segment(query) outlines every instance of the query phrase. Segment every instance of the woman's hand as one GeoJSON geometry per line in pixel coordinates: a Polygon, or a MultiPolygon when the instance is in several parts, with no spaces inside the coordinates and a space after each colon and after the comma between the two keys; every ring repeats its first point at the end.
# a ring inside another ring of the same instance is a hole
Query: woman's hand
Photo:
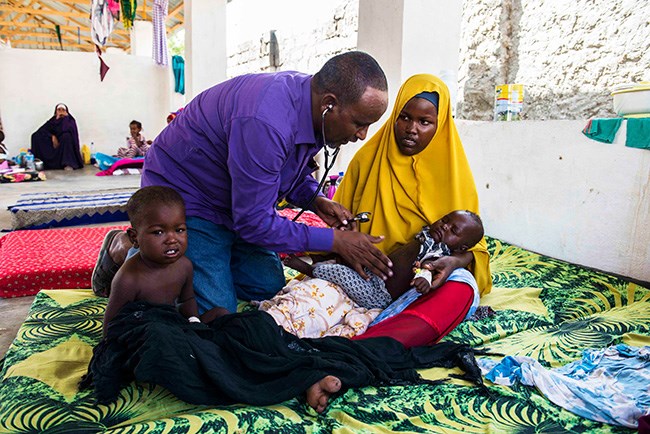
{"type": "Polygon", "coordinates": [[[59,143],[58,138],[54,135],[52,135],[52,138],[53,148],[56,149],[58,148],[60,144],[59,143]]]}
{"type": "Polygon", "coordinates": [[[434,261],[426,261],[422,264],[422,268],[426,268],[432,272],[431,290],[437,289],[445,283],[452,272],[457,268],[464,268],[470,263],[473,258],[473,254],[469,252],[465,252],[461,253],[455,253],[450,256],[443,256],[434,261]]]}
{"type": "Polygon", "coordinates": [[[323,196],[317,196],[313,203],[313,207],[316,214],[327,224],[331,227],[339,229],[345,228],[350,229],[350,227],[347,227],[354,215],[346,208],[342,205],[323,196]]]}

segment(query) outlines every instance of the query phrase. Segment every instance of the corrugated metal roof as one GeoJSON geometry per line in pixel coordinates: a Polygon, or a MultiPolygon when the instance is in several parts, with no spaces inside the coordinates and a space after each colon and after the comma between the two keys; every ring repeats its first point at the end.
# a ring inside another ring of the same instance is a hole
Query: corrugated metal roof
{"type": "MultiPolygon", "coordinates": [[[[9,42],[13,48],[62,50],[71,51],[95,51],[91,38],[90,27],[91,23],[90,16],[91,0],[0,0],[0,38],[9,42]],[[57,25],[61,35],[60,43],[57,34],[57,25]]],[[[184,25],[184,0],[169,0],[168,15],[166,22],[168,35],[173,34],[184,25]]],[[[116,24],[107,44],[103,48],[114,47],[130,51],[130,34],[120,19],[116,24]]],[[[152,17],[153,0],[138,0],[135,19],[151,21],[152,17]]]]}

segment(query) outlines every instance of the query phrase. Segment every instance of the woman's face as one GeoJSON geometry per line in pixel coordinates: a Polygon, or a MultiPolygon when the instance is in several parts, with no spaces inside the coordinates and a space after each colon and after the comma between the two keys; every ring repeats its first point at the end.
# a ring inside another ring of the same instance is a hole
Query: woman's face
{"type": "Polygon", "coordinates": [[[58,119],[68,115],[67,109],[66,108],[62,106],[58,106],[57,108],[56,106],[56,118],[58,119]]]}
{"type": "Polygon", "coordinates": [[[412,97],[406,104],[401,111],[395,124],[395,139],[399,149],[402,154],[409,156],[415,155],[423,151],[428,145],[434,136],[437,130],[438,120],[438,112],[436,106],[428,100],[417,97],[412,97]]]}

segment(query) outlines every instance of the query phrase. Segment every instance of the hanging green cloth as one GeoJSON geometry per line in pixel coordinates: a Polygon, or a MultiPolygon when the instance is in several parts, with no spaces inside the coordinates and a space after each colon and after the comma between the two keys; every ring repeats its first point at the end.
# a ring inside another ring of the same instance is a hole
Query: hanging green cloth
{"type": "Polygon", "coordinates": [[[62,47],[62,43],[61,30],[59,25],[57,23],[55,26],[55,29],[58,41],[60,45],[61,50],[63,49],[62,47]]]}
{"type": "Polygon", "coordinates": [[[626,146],[629,147],[643,149],[650,149],[650,118],[629,118],[627,121],[626,146]]]}
{"type": "Polygon", "coordinates": [[[594,140],[606,143],[613,143],[617,132],[622,122],[623,118],[606,118],[604,119],[590,119],[588,123],[582,131],[584,135],[594,140]]]}
{"type": "Polygon", "coordinates": [[[122,11],[122,16],[123,24],[126,30],[129,30],[133,25],[136,16],[137,6],[137,0],[120,0],[121,7],[122,11]]]}
{"type": "Polygon", "coordinates": [[[183,57],[175,54],[172,58],[172,65],[175,82],[175,92],[182,94],[186,93],[185,92],[184,77],[184,61],[183,57]]]}

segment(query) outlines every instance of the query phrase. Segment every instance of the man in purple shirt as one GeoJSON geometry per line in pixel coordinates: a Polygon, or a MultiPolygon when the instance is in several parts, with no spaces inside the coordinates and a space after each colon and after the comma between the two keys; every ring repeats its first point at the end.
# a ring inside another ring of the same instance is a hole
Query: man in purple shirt
{"type": "MultiPolygon", "coordinates": [[[[141,186],[160,185],[172,187],[184,197],[187,211],[188,243],[187,257],[194,263],[194,286],[200,312],[219,305],[235,312],[237,299],[258,300],[271,298],[285,285],[282,265],[276,252],[331,251],[337,253],[363,276],[365,267],[383,277],[392,275],[390,260],[374,246],[381,238],[348,230],[353,224],[351,211],[317,192],[318,183],[313,177],[313,158],[325,145],[336,148],[346,143],[365,139],[369,125],[380,119],[388,104],[387,81],[379,64],[366,53],[355,51],[333,57],[313,76],[295,72],[243,75],[221,83],[199,94],[156,138],[146,157],[141,186]],[[276,214],[275,205],[281,199],[312,210],[334,229],[316,228],[290,221],[276,214]]],[[[102,250],[93,274],[93,289],[98,293],[105,286],[124,259],[130,243],[122,234],[113,234],[102,250]]]]}

